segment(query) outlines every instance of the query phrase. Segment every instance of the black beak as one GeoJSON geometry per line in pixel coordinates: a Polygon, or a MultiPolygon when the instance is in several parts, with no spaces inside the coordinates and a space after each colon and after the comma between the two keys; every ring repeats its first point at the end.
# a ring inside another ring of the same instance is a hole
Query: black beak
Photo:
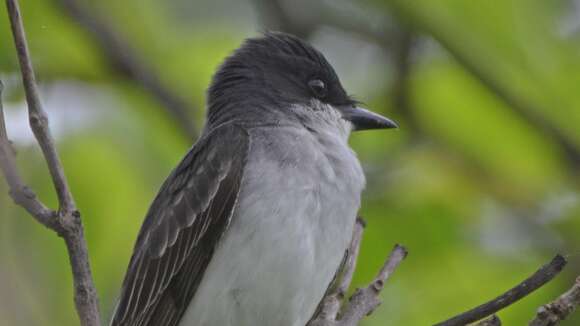
{"type": "Polygon", "coordinates": [[[380,115],[359,107],[355,106],[346,106],[341,108],[343,119],[350,121],[353,125],[353,131],[365,130],[372,129],[383,129],[398,128],[398,125],[393,121],[387,118],[380,115]]]}

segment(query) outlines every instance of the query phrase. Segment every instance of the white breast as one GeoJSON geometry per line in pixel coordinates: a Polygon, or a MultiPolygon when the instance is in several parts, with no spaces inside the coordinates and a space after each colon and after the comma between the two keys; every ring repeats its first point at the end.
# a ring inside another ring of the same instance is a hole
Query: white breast
{"type": "Polygon", "coordinates": [[[329,133],[312,134],[304,128],[278,127],[275,131],[264,128],[253,129],[250,156],[245,172],[238,206],[230,226],[216,250],[200,285],[181,322],[180,326],[304,326],[313,313],[337,270],[350,239],[364,184],[364,178],[358,161],[343,137],[329,133]]]}

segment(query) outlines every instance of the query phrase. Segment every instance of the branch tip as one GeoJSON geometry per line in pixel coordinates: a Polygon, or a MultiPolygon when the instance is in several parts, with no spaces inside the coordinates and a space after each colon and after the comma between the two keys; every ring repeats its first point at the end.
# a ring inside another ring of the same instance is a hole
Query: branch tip
{"type": "Polygon", "coordinates": [[[468,311],[455,316],[447,320],[437,324],[434,326],[456,326],[469,324],[482,319],[514,303],[538,289],[556,277],[560,273],[567,263],[566,259],[562,255],[558,254],[551,261],[544,265],[529,277],[501,295],[468,311]]]}

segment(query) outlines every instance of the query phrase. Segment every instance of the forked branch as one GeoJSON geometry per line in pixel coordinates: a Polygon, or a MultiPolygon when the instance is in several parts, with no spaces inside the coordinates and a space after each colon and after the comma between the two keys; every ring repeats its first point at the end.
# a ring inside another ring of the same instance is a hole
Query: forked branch
{"type": "Polygon", "coordinates": [[[88,252],[80,216],[66,179],[63,168],[50,132],[46,112],[42,109],[32,65],[28,51],[27,43],[17,0],[5,0],[20,65],[28,109],[30,126],[42,151],[48,167],[59,202],[59,210],[51,210],[39,200],[31,189],[24,184],[15,163],[15,155],[7,134],[2,106],[0,105],[0,166],[10,189],[10,193],[15,202],[27,210],[36,220],[55,232],[65,240],[73,273],[75,296],[75,302],[81,325],[86,326],[100,326],[100,320],[97,295],[93,282],[89,262],[88,252]]]}
{"type": "Polygon", "coordinates": [[[572,288],[553,301],[539,308],[536,316],[529,324],[529,326],[554,326],[568,317],[571,313],[575,311],[580,304],[580,277],[578,277],[575,282],[572,288]]]}
{"type": "Polygon", "coordinates": [[[356,289],[354,294],[348,299],[348,303],[343,305],[344,298],[352,280],[360,247],[364,226],[364,222],[359,218],[356,223],[344,266],[342,270],[342,276],[339,280],[335,289],[326,295],[321,304],[321,308],[317,315],[309,322],[308,326],[356,326],[363,318],[372,313],[375,308],[381,304],[379,295],[383,288],[384,284],[407,255],[407,250],[402,246],[397,243],[376,277],[367,287],[360,289],[356,289]]]}

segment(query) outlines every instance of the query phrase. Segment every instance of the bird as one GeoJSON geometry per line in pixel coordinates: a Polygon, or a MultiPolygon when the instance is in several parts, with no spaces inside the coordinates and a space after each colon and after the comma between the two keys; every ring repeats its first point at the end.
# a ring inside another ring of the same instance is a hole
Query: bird
{"type": "Polygon", "coordinates": [[[366,109],[345,91],[334,69],[321,52],[302,39],[282,32],[265,32],[244,42],[224,60],[215,73],[207,92],[207,111],[205,125],[199,138],[164,182],[149,209],[139,232],[111,321],[110,326],[305,326],[312,317],[340,267],[351,238],[366,181],[360,162],[348,143],[350,132],[359,130],[397,128],[394,121],[366,109]]]}

